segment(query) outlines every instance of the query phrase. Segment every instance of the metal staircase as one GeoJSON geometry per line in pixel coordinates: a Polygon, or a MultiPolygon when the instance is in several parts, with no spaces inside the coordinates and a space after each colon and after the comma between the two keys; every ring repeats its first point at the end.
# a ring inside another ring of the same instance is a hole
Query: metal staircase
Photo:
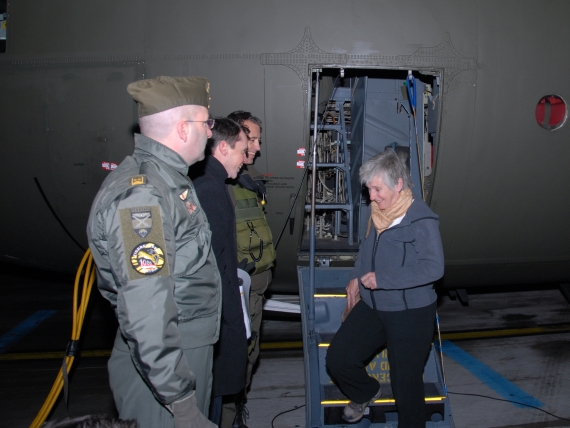
{"type": "MultiPolygon", "coordinates": [[[[349,424],[342,419],[343,408],[349,401],[331,380],[326,370],[325,359],[329,343],[341,324],[341,314],[346,304],[346,296],[345,287],[349,280],[350,268],[315,268],[315,288],[312,292],[309,282],[309,267],[298,267],[298,273],[300,288],[306,385],[307,427],[358,427],[397,428],[398,424],[396,407],[391,388],[387,353],[386,349],[374,357],[367,367],[368,373],[379,381],[382,389],[382,396],[368,407],[367,412],[362,420],[355,424],[349,424]]],[[[426,428],[453,428],[454,426],[439,359],[432,345],[424,371],[424,379],[426,411],[426,428]]]]}

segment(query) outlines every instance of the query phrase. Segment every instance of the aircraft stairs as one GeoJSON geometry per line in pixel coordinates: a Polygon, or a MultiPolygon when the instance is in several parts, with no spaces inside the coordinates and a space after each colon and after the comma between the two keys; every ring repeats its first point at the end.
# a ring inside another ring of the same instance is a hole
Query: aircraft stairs
{"type": "MultiPolygon", "coordinates": [[[[368,407],[363,419],[355,424],[346,423],[342,418],[343,409],[349,400],[332,381],[326,370],[325,359],[329,343],[341,324],[341,314],[346,304],[345,288],[349,278],[350,268],[315,268],[314,293],[310,289],[310,269],[306,267],[298,267],[298,273],[300,288],[305,369],[306,409],[306,426],[311,428],[322,427],[357,427],[398,428],[397,413],[389,378],[389,366],[386,349],[382,351],[371,360],[367,367],[368,373],[379,381],[382,391],[382,396],[368,407]]],[[[450,406],[445,390],[440,362],[433,345],[424,369],[424,379],[426,410],[426,428],[441,428],[454,427],[450,406]]]]}

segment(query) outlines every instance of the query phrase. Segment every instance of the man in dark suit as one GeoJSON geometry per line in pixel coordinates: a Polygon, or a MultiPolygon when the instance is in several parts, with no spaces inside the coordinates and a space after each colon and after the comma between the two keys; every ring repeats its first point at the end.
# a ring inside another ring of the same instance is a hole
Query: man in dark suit
{"type": "Polygon", "coordinates": [[[210,420],[219,425],[223,401],[234,401],[235,395],[245,387],[247,363],[247,340],[237,273],[238,265],[236,235],[235,214],[226,183],[227,178],[236,178],[247,156],[247,137],[240,125],[229,119],[216,119],[211,138],[208,143],[211,152],[203,162],[194,165],[190,172],[199,199],[208,219],[212,233],[212,244],[222,282],[222,312],[220,338],[214,349],[214,358],[212,400],[210,408],[210,420]]]}

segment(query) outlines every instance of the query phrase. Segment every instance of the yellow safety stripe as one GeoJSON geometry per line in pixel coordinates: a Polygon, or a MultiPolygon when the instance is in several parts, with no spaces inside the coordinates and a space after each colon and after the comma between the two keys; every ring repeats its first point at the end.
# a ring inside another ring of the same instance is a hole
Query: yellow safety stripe
{"type": "MultiPolygon", "coordinates": [[[[349,403],[349,400],[323,400],[322,402],[321,400],[321,405],[345,405],[349,403]]],[[[442,401],[446,399],[446,397],[444,396],[437,396],[435,397],[426,397],[425,400],[427,402],[433,402],[442,401]]],[[[374,403],[385,404],[391,403],[395,403],[395,399],[391,398],[393,399],[379,399],[374,401],[374,403]]]]}

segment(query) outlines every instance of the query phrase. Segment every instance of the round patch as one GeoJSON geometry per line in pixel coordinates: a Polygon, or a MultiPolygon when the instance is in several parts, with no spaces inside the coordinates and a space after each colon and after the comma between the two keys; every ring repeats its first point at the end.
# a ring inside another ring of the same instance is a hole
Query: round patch
{"type": "Polygon", "coordinates": [[[132,251],[131,258],[131,263],[134,269],[139,273],[145,275],[151,275],[156,273],[163,268],[165,261],[163,250],[156,244],[150,242],[146,242],[139,245],[132,251]]]}

